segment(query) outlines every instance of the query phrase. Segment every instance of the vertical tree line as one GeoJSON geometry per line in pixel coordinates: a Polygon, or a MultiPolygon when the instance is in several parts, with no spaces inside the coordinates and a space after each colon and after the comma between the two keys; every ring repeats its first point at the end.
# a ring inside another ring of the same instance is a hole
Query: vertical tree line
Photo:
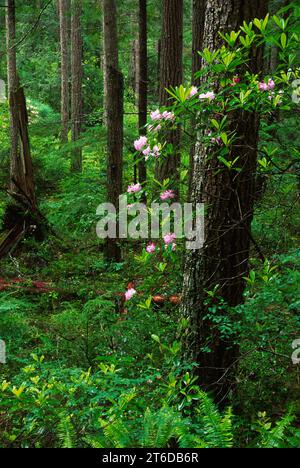
{"type": "MultiPolygon", "coordinates": [[[[234,343],[221,338],[220,333],[215,331],[207,318],[208,310],[206,291],[217,289],[217,294],[230,308],[242,304],[245,287],[245,277],[248,272],[249,254],[256,185],[256,173],[259,121],[255,113],[244,111],[231,116],[232,128],[236,131],[237,141],[230,156],[231,161],[239,157],[240,172],[236,173],[222,167],[218,159],[213,157],[203,144],[200,133],[195,151],[191,191],[191,201],[205,203],[206,212],[205,229],[205,242],[202,250],[188,252],[185,266],[182,311],[190,320],[190,327],[186,345],[186,353],[199,363],[200,382],[209,390],[214,390],[215,394],[220,400],[224,400],[234,385],[233,369],[238,360],[238,350],[234,343]],[[211,350],[210,354],[202,350],[208,346],[211,350]]],[[[244,21],[248,21],[256,17],[266,17],[268,1],[207,0],[203,41],[203,47],[212,51],[218,48],[221,42],[219,31],[230,31],[238,28],[244,21]]],[[[250,65],[254,73],[260,73],[263,65],[263,51],[255,51],[250,65]]]]}
{"type": "MultiPolygon", "coordinates": [[[[163,0],[162,27],[162,31],[160,51],[160,75],[159,102],[160,106],[168,106],[170,96],[166,90],[178,86],[182,84],[183,78],[183,0],[163,0]]],[[[172,146],[170,153],[158,166],[157,171],[157,179],[162,182],[166,179],[170,177],[178,192],[179,188],[180,154],[179,148],[180,142],[180,131],[176,129],[169,132],[167,139],[168,143],[172,146]]]]}
{"type": "MultiPolygon", "coordinates": [[[[107,185],[108,201],[118,208],[118,198],[122,191],[123,155],[123,96],[124,92],[123,87],[123,76],[119,69],[118,39],[117,22],[117,9],[115,0],[103,0],[104,32],[105,76],[106,84],[106,95],[105,99],[107,126],[107,185]]],[[[107,260],[119,262],[121,258],[121,250],[117,239],[108,239],[106,245],[105,253],[107,260]]]]}

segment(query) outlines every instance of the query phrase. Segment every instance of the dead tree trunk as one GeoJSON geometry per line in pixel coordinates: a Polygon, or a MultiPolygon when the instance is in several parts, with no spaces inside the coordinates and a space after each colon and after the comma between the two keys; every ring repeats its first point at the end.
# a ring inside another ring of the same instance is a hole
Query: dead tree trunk
{"type": "Polygon", "coordinates": [[[39,223],[42,217],[38,210],[35,192],[35,188],[28,130],[28,118],[24,93],[23,89],[19,86],[16,63],[15,32],[16,25],[15,12],[15,0],[7,0],[6,22],[7,34],[7,58],[8,90],[10,117],[11,150],[10,161],[10,186],[9,193],[14,200],[14,204],[8,206],[4,215],[4,226],[7,230],[0,238],[0,258],[10,252],[11,252],[31,227],[31,225],[39,223]]]}

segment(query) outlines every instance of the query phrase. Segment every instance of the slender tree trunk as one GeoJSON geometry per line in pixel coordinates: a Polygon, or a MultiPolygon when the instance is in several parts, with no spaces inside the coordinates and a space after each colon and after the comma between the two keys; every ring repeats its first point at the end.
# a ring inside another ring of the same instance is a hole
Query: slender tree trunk
{"type": "Polygon", "coordinates": [[[11,144],[10,165],[11,185],[11,189],[13,192],[16,188],[12,181],[18,174],[19,145],[18,144],[18,123],[17,110],[13,105],[13,101],[10,96],[17,91],[19,85],[18,83],[16,59],[16,50],[13,46],[16,38],[15,28],[16,30],[15,7],[15,0],[7,0],[6,22],[7,40],[7,66],[8,88],[8,93],[10,113],[10,132],[11,144]]]}
{"type": "MultiPolygon", "coordinates": [[[[256,188],[255,179],[259,125],[259,119],[255,113],[240,112],[231,117],[237,133],[238,140],[232,151],[231,158],[235,159],[238,155],[241,169],[239,173],[225,169],[201,143],[201,134],[196,147],[192,185],[192,194],[191,198],[194,203],[205,203],[206,211],[204,247],[200,250],[191,251],[187,254],[185,267],[182,312],[190,321],[189,332],[185,340],[186,353],[199,363],[200,382],[208,390],[213,391],[218,401],[224,401],[235,384],[232,371],[239,355],[239,349],[229,339],[225,340],[210,320],[206,318],[208,311],[206,291],[217,288],[217,294],[231,307],[242,303],[248,266],[251,231],[256,188]],[[210,347],[210,354],[202,350],[210,347]]],[[[206,18],[204,32],[203,47],[213,51],[221,45],[221,39],[218,32],[237,29],[244,20],[248,21],[256,17],[264,17],[267,12],[268,1],[254,0],[207,0],[206,18]]],[[[250,65],[254,73],[259,73],[263,63],[261,50],[256,50],[250,65]]],[[[224,313],[216,298],[214,304],[219,314],[224,313]]]]}
{"type": "Polygon", "coordinates": [[[68,42],[68,0],[59,0],[59,9],[60,31],[60,38],[61,60],[61,140],[63,144],[68,141],[69,110],[69,65],[68,42]]]}
{"type": "MultiPolygon", "coordinates": [[[[77,144],[81,134],[82,128],[83,107],[82,86],[83,70],[82,66],[83,56],[83,48],[81,26],[82,0],[72,0],[71,37],[71,77],[72,81],[71,90],[71,105],[72,127],[72,141],[77,144]]],[[[82,172],[82,148],[78,146],[73,149],[71,167],[72,172],[82,172]]]]}
{"type": "MultiPolygon", "coordinates": [[[[196,86],[200,86],[201,82],[200,78],[196,78],[195,75],[201,68],[202,63],[202,59],[199,53],[202,49],[205,20],[206,0],[193,0],[192,21],[192,84],[196,86]]],[[[189,199],[191,194],[192,175],[193,165],[193,160],[195,152],[195,143],[193,142],[190,149],[189,179],[189,199]]],[[[195,122],[193,119],[192,124],[192,128],[195,128],[195,122]]]]}
{"type": "MultiPolygon", "coordinates": [[[[139,51],[138,76],[139,78],[138,83],[139,123],[140,135],[146,135],[147,114],[148,92],[148,62],[147,39],[147,0],[139,0],[139,51]]],[[[146,181],[147,176],[146,169],[146,165],[144,159],[138,164],[139,182],[143,185],[146,181]]]]}
{"type": "MultiPolygon", "coordinates": [[[[183,65],[182,61],[183,45],[183,0],[163,0],[163,14],[162,29],[161,52],[160,81],[160,87],[159,98],[160,106],[164,106],[168,105],[170,97],[166,90],[171,87],[175,87],[182,84],[183,76],[183,65]]],[[[172,144],[173,148],[172,154],[166,156],[158,166],[157,171],[157,177],[161,182],[165,179],[170,178],[175,189],[179,191],[180,165],[180,156],[179,152],[180,138],[180,130],[173,130],[167,136],[168,143],[172,144]]]]}
{"type": "MultiPolygon", "coordinates": [[[[105,72],[107,83],[107,94],[106,98],[107,110],[107,147],[108,185],[108,201],[114,205],[118,210],[118,199],[122,191],[123,150],[123,77],[118,68],[118,45],[116,0],[103,0],[104,24],[104,40],[105,60],[106,68],[105,72]]],[[[106,245],[105,253],[107,260],[119,262],[121,258],[121,250],[116,239],[108,239],[106,245]]]]}

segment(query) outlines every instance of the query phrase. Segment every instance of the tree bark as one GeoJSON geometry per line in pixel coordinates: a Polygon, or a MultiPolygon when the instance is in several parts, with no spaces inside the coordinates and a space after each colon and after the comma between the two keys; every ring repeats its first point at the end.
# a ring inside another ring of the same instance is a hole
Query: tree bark
{"type": "MultiPolygon", "coordinates": [[[[229,339],[222,338],[212,321],[207,319],[208,307],[206,301],[208,297],[205,291],[216,288],[218,297],[223,299],[231,308],[242,303],[245,286],[244,278],[248,272],[248,266],[251,230],[255,198],[255,179],[259,125],[259,119],[255,113],[240,112],[231,117],[238,138],[230,156],[233,161],[238,155],[240,172],[231,171],[224,167],[213,154],[201,144],[201,135],[197,143],[194,159],[191,200],[195,203],[204,203],[206,208],[205,231],[205,243],[201,250],[190,251],[186,257],[183,293],[182,314],[189,318],[190,324],[184,343],[188,355],[199,364],[200,383],[209,391],[213,391],[218,401],[224,401],[234,387],[234,376],[232,372],[239,356],[239,348],[229,339]],[[208,353],[202,350],[208,347],[212,351],[208,353]]],[[[212,51],[220,46],[222,40],[217,32],[238,29],[239,25],[256,17],[266,17],[268,2],[255,0],[207,0],[206,18],[204,32],[203,47],[212,51]]],[[[250,65],[254,73],[259,73],[263,64],[263,55],[261,50],[255,50],[250,65]]],[[[218,307],[219,302],[215,298],[214,302],[219,314],[228,313],[218,307]]]]}
{"type": "MultiPolygon", "coordinates": [[[[107,84],[107,94],[106,98],[107,110],[107,154],[108,186],[108,201],[114,205],[118,210],[118,199],[122,191],[123,151],[123,117],[124,113],[123,108],[123,77],[118,68],[118,45],[116,0],[103,0],[104,24],[104,39],[105,61],[106,68],[105,73],[107,84]]],[[[117,239],[108,239],[106,244],[105,255],[107,260],[118,262],[121,260],[121,250],[119,245],[117,239]]]]}
{"type": "MultiPolygon", "coordinates": [[[[182,60],[183,48],[183,0],[163,0],[163,16],[162,27],[161,50],[160,79],[159,102],[161,106],[168,106],[170,97],[166,90],[180,85],[183,79],[183,64],[182,60]]],[[[179,191],[180,169],[180,156],[179,152],[180,140],[180,130],[173,130],[168,133],[167,138],[167,142],[173,146],[172,154],[165,157],[157,167],[157,178],[160,181],[170,178],[174,188],[177,192],[179,191]]]]}
{"type": "Polygon", "coordinates": [[[15,0],[7,0],[6,24],[7,30],[7,64],[8,86],[10,117],[11,153],[10,158],[10,181],[11,179],[10,191],[14,198],[23,203],[28,207],[35,211],[36,205],[35,189],[33,177],[33,171],[28,132],[28,119],[24,94],[23,89],[19,87],[19,82],[17,74],[16,53],[16,49],[14,46],[16,35],[15,0]]]}
{"type": "MultiPolygon", "coordinates": [[[[146,135],[147,116],[148,94],[148,61],[147,38],[147,0],[139,0],[139,45],[138,82],[138,101],[139,123],[140,135],[146,135]]],[[[139,183],[144,184],[147,178],[146,165],[144,160],[141,160],[138,165],[139,183]]]]}
{"type": "MultiPolygon", "coordinates": [[[[192,19],[192,84],[198,87],[200,86],[201,82],[200,78],[196,78],[195,75],[201,68],[202,63],[202,59],[199,52],[203,50],[202,43],[203,45],[203,40],[205,20],[206,0],[193,0],[192,19]]],[[[189,194],[188,198],[190,199],[191,192],[192,176],[193,161],[195,150],[195,142],[193,142],[190,149],[189,179],[189,194]]],[[[191,124],[193,129],[195,127],[195,121],[194,118],[191,124]]]]}
{"type": "Polygon", "coordinates": [[[59,10],[60,32],[60,39],[61,61],[61,139],[62,143],[68,142],[69,118],[69,65],[68,42],[68,0],[59,0],[59,10]]]}
{"type": "Polygon", "coordinates": [[[80,137],[82,129],[83,106],[82,89],[83,67],[82,69],[83,53],[83,48],[81,28],[82,0],[72,0],[71,35],[71,78],[72,82],[71,93],[71,105],[72,127],[72,140],[75,144],[75,147],[72,152],[71,171],[74,172],[82,172],[82,149],[80,146],[76,146],[80,137]]]}
{"type": "Polygon", "coordinates": [[[202,50],[202,46],[204,30],[205,20],[206,0],[193,0],[192,35],[192,84],[199,87],[201,82],[200,78],[195,79],[195,74],[201,69],[202,59],[198,52],[202,50]]]}

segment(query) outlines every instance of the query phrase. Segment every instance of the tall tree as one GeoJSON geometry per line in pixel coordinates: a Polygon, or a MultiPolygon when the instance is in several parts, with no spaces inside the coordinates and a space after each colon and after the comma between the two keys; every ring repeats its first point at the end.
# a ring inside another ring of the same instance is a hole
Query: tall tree
{"type": "Polygon", "coordinates": [[[82,172],[82,148],[77,144],[82,130],[83,106],[82,88],[83,70],[82,66],[83,56],[83,47],[81,27],[82,4],[82,0],[72,0],[71,7],[71,69],[71,107],[72,129],[72,140],[75,144],[72,154],[71,170],[74,172],[82,172]]]}
{"type": "Polygon", "coordinates": [[[201,85],[200,84],[200,78],[195,78],[196,72],[200,70],[201,66],[201,57],[199,53],[202,49],[202,45],[204,32],[205,18],[206,0],[193,0],[192,17],[192,83],[197,86],[201,85]]]}
{"type": "MultiPolygon", "coordinates": [[[[183,79],[183,0],[163,0],[162,28],[161,47],[160,70],[160,83],[159,98],[160,106],[164,106],[168,105],[170,97],[166,89],[180,85],[183,79]]],[[[170,178],[174,184],[175,189],[179,189],[179,179],[180,157],[179,151],[180,137],[180,130],[172,130],[167,136],[167,142],[173,145],[173,149],[172,154],[166,156],[162,162],[158,165],[157,174],[158,180],[162,181],[165,179],[170,178]]]]}
{"type": "Polygon", "coordinates": [[[61,61],[61,140],[63,144],[68,141],[69,112],[69,65],[68,42],[68,26],[69,0],[59,0],[59,10],[60,32],[60,39],[61,61]]]}
{"type": "MultiPolygon", "coordinates": [[[[202,59],[199,53],[202,49],[204,30],[205,20],[206,0],[193,0],[192,9],[192,84],[196,86],[200,86],[201,82],[200,78],[196,78],[195,74],[201,69],[202,59]]],[[[195,143],[193,142],[190,149],[189,179],[189,198],[191,193],[192,175],[193,165],[193,161],[195,150],[195,143]]],[[[195,128],[195,120],[193,119],[192,123],[192,127],[195,128]]]]}
{"type": "MultiPolygon", "coordinates": [[[[119,196],[122,192],[123,151],[123,76],[119,70],[118,49],[117,16],[116,0],[103,0],[104,28],[105,71],[107,91],[106,99],[107,127],[107,153],[108,189],[108,201],[114,205],[118,210],[118,202],[119,196]]],[[[107,260],[119,262],[121,258],[121,249],[116,239],[108,239],[106,246],[105,253],[107,260]]]]}
{"type": "MultiPolygon", "coordinates": [[[[255,179],[259,125],[259,120],[256,114],[251,112],[231,116],[237,137],[237,142],[232,151],[232,159],[239,157],[240,172],[236,173],[221,167],[218,159],[213,157],[202,143],[200,133],[195,152],[192,185],[192,202],[205,203],[206,210],[205,231],[205,243],[201,250],[190,251],[187,255],[185,267],[182,312],[190,320],[190,328],[186,343],[186,352],[199,363],[200,382],[209,390],[214,390],[216,395],[221,399],[225,398],[233,382],[231,372],[238,357],[238,350],[234,344],[225,340],[206,318],[208,311],[206,291],[217,288],[219,296],[231,307],[242,303],[245,286],[244,278],[247,274],[255,194],[255,179]],[[208,346],[211,350],[210,354],[201,351],[208,346]]],[[[266,17],[268,0],[207,0],[203,47],[213,51],[220,46],[222,40],[218,32],[237,29],[244,20],[248,21],[256,17],[266,17]]],[[[263,54],[256,49],[250,65],[254,73],[260,73],[263,63],[263,54]]]]}
{"type": "Polygon", "coordinates": [[[15,13],[16,9],[15,0],[7,0],[6,24],[7,34],[7,63],[8,91],[10,115],[10,125],[11,145],[10,168],[11,192],[14,198],[28,206],[34,210],[36,206],[36,202],[32,163],[30,151],[28,132],[28,120],[25,99],[23,89],[20,88],[17,72],[16,53],[15,40],[16,42],[16,18],[15,13]]]}
{"type": "MultiPolygon", "coordinates": [[[[148,92],[148,62],[147,39],[147,0],[139,0],[139,45],[138,49],[139,53],[138,76],[138,96],[139,118],[139,123],[140,135],[145,135],[146,133],[147,116],[148,92]]],[[[142,184],[146,182],[146,165],[144,159],[138,163],[139,182],[142,184]]]]}

